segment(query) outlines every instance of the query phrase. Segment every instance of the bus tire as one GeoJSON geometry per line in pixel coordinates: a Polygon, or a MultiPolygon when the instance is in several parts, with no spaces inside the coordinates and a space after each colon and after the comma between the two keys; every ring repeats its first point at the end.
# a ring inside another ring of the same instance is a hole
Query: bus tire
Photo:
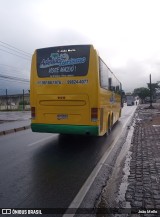
{"type": "Polygon", "coordinates": [[[110,134],[111,130],[111,122],[110,117],[109,115],[108,122],[108,134],[110,134]]]}

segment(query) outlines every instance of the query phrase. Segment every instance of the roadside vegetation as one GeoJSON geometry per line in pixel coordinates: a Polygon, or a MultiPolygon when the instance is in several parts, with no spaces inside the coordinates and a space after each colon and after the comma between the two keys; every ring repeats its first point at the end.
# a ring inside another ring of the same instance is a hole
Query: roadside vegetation
{"type": "Polygon", "coordinates": [[[157,98],[160,98],[160,82],[156,82],[158,83],[152,83],[151,86],[149,82],[147,85],[148,85],[148,88],[144,87],[142,87],[134,89],[133,93],[135,95],[133,96],[137,96],[141,99],[142,103],[146,103],[150,101],[150,95],[151,97],[153,102],[155,102],[157,98]]]}

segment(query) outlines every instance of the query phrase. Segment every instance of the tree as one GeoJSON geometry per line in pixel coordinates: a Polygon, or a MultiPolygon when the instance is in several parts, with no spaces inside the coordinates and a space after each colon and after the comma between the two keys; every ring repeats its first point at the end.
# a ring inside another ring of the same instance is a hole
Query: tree
{"type": "Polygon", "coordinates": [[[141,87],[139,88],[134,89],[133,95],[134,94],[136,97],[138,94],[139,97],[142,101],[143,103],[145,98],[150,96],[150,90],[149,89],[144,87],[141,87]]]}
{"type": "Polygon", "coordinates": [[[150,88],[150,83],[147,83],[149,89],[149,91],[151,87],[152,94],[153,98],[155,98],[156,94],[156,93],[160,88],[159,83],[158,85],[158,81],[157,83],[151,83],[151,86],[150,88]]]}

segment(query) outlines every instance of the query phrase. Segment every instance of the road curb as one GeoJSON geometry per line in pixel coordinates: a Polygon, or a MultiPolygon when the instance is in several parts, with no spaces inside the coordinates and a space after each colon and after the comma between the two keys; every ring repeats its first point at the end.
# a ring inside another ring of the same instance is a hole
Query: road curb
{"type": "Polygon", "coordinates": [[[9,134],[21,131],[25,130],[30,129],[30,125],[25,126],[12,129],[1,131],[0,132],[0,136],[8,135],[9,134]]]}

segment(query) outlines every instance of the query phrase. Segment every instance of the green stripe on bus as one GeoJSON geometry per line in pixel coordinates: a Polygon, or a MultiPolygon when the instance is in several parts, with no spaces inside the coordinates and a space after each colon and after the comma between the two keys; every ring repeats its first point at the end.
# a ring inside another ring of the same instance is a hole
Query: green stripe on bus
{"type": "Polygon", "coordinates": [[[94,126],[78,125],[64,125],[48,124],[37,124],[32,123],[31,126],[32,131],[34,132],[38,132],[53,133],[67,134],[71,134],[90,135],[96,135],[96,137],[99,133],[98,129],[98,126],[94,126]]]}

